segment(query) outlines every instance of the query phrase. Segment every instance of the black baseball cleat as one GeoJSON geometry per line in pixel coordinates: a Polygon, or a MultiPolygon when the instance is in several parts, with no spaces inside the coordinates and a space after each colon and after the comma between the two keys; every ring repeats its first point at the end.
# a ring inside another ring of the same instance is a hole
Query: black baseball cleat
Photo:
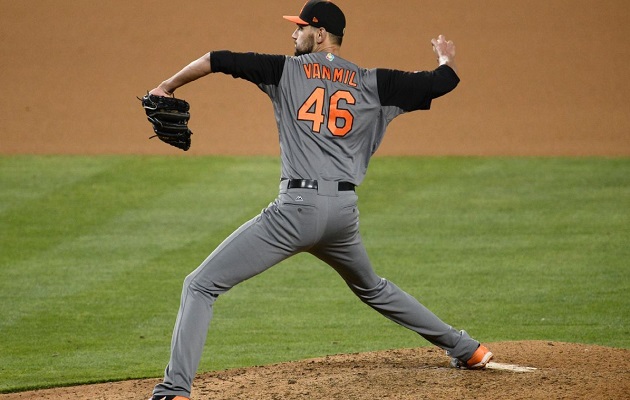
{"type": "Polygon", "coordinates": [[[148,400],[191,400],[187,397],[176,395],[165,395],[167,396],[154,395],[148,400]]]}

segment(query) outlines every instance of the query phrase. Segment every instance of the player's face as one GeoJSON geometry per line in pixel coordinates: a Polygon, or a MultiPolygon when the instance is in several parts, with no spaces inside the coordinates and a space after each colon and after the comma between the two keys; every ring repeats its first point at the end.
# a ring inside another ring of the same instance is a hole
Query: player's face
{"type": "Polygon", "coordinates": [[[308,26],[304,26],[298,25],[297,29],[293,33],[292,37],[295,43],[295,56],[311,53],[315,46],[315,31],[312,27],[308,26]]]}

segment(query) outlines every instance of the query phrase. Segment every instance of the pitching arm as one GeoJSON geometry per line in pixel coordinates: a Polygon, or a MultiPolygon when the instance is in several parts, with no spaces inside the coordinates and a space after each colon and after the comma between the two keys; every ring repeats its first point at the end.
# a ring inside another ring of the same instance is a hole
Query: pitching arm
{"type": "Polygon", "coordinates": [[[457,74],[457,68],[455,62],[455,45],[451,40],[447,41],[443,35],[439,35],[437,39],[432,39],[431,42],[433,46],[433,50],[437,57],[438,63],[440,65],[448,65],[457,74]]]}

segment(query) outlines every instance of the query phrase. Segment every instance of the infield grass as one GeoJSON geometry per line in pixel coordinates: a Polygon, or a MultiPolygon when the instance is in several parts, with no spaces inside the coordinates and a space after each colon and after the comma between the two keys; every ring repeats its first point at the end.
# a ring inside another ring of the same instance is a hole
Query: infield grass
{"type": "MultiPolygon", "coordinates": [[[[0,165],[0,392],[82,383],[160,376],[168,360],[170,339],[183,279],[231,232],[266,206],[276,196],[280,162],[275,158],[120,156],[3,156],[0,165]]],[[[408,291],[448,323],[466,330],[482,342],[542,339],[630,348],[630,159],[578,158],[375,158],[364,184],[359,189],[362,234],[376,271],[408,291]]],[[[308,255],[298,255],[230,291],[218,300],[200,371],[273,363],[325,355],[428,345],[426,341],[390,322],[359,302],[330,268],[308,255]]]]}

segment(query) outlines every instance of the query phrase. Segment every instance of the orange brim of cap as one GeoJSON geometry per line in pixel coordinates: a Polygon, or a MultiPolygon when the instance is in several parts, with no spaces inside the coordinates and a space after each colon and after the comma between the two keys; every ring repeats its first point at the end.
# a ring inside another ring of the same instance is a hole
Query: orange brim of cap
{"type": "Polygon", "coordinates": [[[308,22],[305,21],[299,18],[299,16],[283,16],[283,18],[291,22],[295,23],[299,25],[309,25],[308,22]]]}

